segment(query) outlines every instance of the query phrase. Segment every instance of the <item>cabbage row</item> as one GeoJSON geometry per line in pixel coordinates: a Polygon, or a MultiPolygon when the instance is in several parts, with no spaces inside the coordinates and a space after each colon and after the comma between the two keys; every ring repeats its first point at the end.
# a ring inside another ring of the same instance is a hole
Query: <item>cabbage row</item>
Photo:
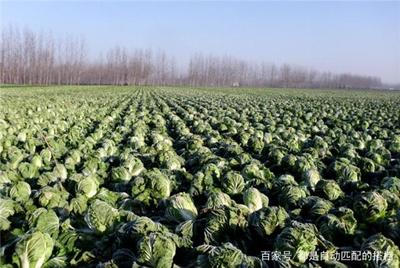
{"type": "Polygon", "coordinates": [[[400,95],[393,93],[345,92],[244,90],[239,92],[224,90],[122,87],[76,87],[1,89],[0,101],[0,267],[54,267],[367,267],[400,267],[400,95]],[[328,257],[348,251],[386,254],[390,258],[358,261],[338,260],[328,257]],[[262,252],[278,252],[288,254],[290,258],[265,259],[262,252]],[[326,252],[325,258],[310,258],[316,253],[326,252]]]}

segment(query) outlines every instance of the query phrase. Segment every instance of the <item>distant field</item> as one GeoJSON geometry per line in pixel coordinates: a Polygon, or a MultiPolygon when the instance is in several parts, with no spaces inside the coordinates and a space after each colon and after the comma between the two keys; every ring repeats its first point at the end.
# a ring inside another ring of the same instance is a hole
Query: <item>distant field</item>
{"type": "Polygon", "coordinates": [[[265,267],[272,264],[284,267],[379,267],[399,268],[400,260],[400,92],[331,90],[223,88],[77,86],[41,87],[12,87],[0,87],[0,267],[13,267],[12,262],[20,267],[97,267],[224,267],[265,267]],[[323,252],[333,253],[364,251],[393,257],[385,260],[338,260],[309,258],[323,252]],[[288,257],[272,261],[265,259],[273,251],[288,257]],[[30,248],[33,243],[41,251],[30,248]]]}

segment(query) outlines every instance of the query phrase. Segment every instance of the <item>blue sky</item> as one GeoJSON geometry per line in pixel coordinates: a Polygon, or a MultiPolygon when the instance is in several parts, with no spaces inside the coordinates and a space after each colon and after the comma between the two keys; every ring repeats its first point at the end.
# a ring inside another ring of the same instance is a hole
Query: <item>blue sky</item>
{"type": "Polygon", "coordinates": [[[162,49],[183,63],[195,52],[217,55],[230,55],[253,61],[264,61],[277,64],[288,63],[337,72],[349,72],[366,75],[379,75],[385,82],[400,83],[400,1],[384,2],[380,1],[370,2],[361,1],[355,2],[251,2],[247,1],[231,2],[160,2],[104,1],[100,2],[88,1],[50,2],[46,1],[28,2],[2,1],[0,5],[1,9],[1,25],[13,24],[22,27],[26,26],[37,31],[50,31],[56,36],[62,37],[68,34],[84,36],[93,56],[116,45],[121,45],[130,48],[151,48],[155,50],[162,49]]]}

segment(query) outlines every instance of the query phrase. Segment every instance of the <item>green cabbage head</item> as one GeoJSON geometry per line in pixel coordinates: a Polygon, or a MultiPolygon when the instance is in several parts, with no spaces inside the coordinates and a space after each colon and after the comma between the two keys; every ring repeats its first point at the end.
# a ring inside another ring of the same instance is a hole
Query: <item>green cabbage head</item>
{"type": "Polygon", "coordinates": [[[385,198],[379,193],[374,191],[371,191],[366,193],[361,194],[355,201],[353,207],[355,212],[359,219],[361,219],[369,223],[373,223],[378,221],[382,219],[386,216],[386,211],[388,204],[385,198]]]}
{"type": "Polygon", "coordinates": [[[45,262],[49,259],[53,251],[54,243],[52,239],[49,234],[38,231],[33,233],[32,233],[25,236],[18,242],[16,246],[14,255],[14,259],[18,259],[17,263],[18,267],[23,268],[38,268],[42,267],[45,262]]]}
{"type": "Polygon", "coordinates": [[[98,191],[98,182],[94,175],[90,175],[79,181],[76,187],[76,192],[81,194],[89,198],[93,197],[98,191]]]}
{"type": "Polygon", "coordinates": [[[315,225],[293,221],[290,226],[286,227],[277,237],[274,245],[274,249],[281,252],[290,251],[292,258],[292,262],[301,264],[306,262],[310,253],[315,251],[318,242],[315,225]]]}
{"type": "Polygon", "coordinates": [[[283,228],[287,219],[289,218],[289,216],[285,209],[281,207],[265,207],[252,213],[249,217],[249,228],[257,233],[262,237],[267,237],[273,233],[273,232],[279,228],[283,228]]]}
{"type": "Polygon", "coordinates": [[[251,212],[256,211],[262,208],[263,207],[267,207],[269,202],[269,200],[267,196],[262,193],[257,189],[253,187],[252,187],[248,189],[243,193],[243,201],[245,205],[249,208],[251,212]]]}
{"type": "Polygon", "coordinates": [[[380,260],[371,260],[364,263],[365,267],[371,268],[374,267],[379,267],[396,268],[400,267],[400,249],[392,240],[387,238],[381,234],[377,234],[370,237],[365,241],[361,247],[361,251],[372,252],[378,252],[387,257],[380,260]]]}
{"type": "Polygon", "coordinates": [[[19,181],[12,186],[10,190],[10,197],[17,201],[19,201],[23,202],[28,200],[31,194],[31,188],[29,184],[23,181],[19,181]]]}
{"type": "Polygon", "coordinates": [[[242,192],[245,186],[245,183],[243,178],[240,174],[240,173],[233,171],[229,171],[225,176],[223,179],[222,183],[222,187],[225,193],[232,195],[238,194],[242,192]]]}
{"type": "Polygon", "coordinates": [[[90,206],[85,216],[85,220],[90,229],[94,231],[99,233],[103,233],[112,229],[118,220],[119,216],[118,210],[114,208],[106,202],[98,200],[95,200],[90,206]]]}
{"type": "Polygon", "coordinates": [[[318,226],[319,230],[324,237],[331,241],[338,241],[341,237],[345,236],[349,236],[354,234],[357,226],[357,221],[354,217],[354,213],[351,209],[343,207],[338,208],[334,210],[330,213],[321,217],[318,221],[318,226]]]}
{"type": "Polygon", "coordinates": [[[213,209],[221,207],[226,206],[228,207],[232,205],[232,201],[229,195],[222,192],[214,192],[210,194],[207,200],[205,207],[213,209]]]}
{"type": "Polygon", "coordinates": [[[176,251],[176,246],[172,239],[162,234],[158,233],[151,233],[151,234],[142,238],[137,244],[138,256],[137,262],[152,267],[167,268],[171,268],[173,264],[173,259],[175,255],[176,251]]]}
{"type": "Polygon", "coordinates": [[[165,213],[166,218],[172,221],[179,222],[187,221],[188,220],[192,220],[196,218],[198,214],[197,209],[191,198],[189,194],[185,193],[178,193],[168,198],[167,203],[168,204],[165,213]]]}

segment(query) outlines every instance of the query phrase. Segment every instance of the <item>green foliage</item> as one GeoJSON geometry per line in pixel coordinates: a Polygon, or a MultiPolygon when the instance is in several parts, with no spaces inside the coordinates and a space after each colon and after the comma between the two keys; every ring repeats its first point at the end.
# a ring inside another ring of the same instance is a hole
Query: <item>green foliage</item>
{"type": "Polygon", "coordinates": [[[340,207],[337,209],[335,209],[330,213],[323,216],[318,220],[318,228],[322,235],[326,238],[331,241],[338,241],[343,240],[343,236],[349,236],[354,235],[357,225],[357,221],[354,217],[352,210],[344,207],[340,207]]]}
{"type": "Polygon", "coordinates": [[[251,187],[246,190],[243,194],[243,201],[245,205],[249,208],[251,212],[256,211],[264,207],[268,206],[269,201],[268,197],[261,193],[257,188],[251,187]]]}
{"type": "Polygon", "coordinates": [[[318,242],[317,239],[317,229],[314,225],[310,224],[305,224],[297,222],[292,222],[290,226],[287,227],[278,235],[274,245],[275,250],[282,252],[289,251],[291,254],[293,263],[304,263],[308,258],[309,254],[315,251],[318,242]]]}
{"type": "Polygon", "coordinates": [[[377,234],[370,237],[365,241],[361,247],[361,251],[362,250],[366,252],[379,252],[387,257],[377,260],[370,260],[365,262],[366,267],[385,267],[394,268],[400,266],[400,250],[398,246],[391,240],[387,238],[381,234],[377,234]]]}
{"type": "Polygon", "coordinates": [[[59,219],[56,213],[52,210],[47,210],[43,208],[40,208],[35,211],[32,214],[29,220],[31,226],[36,230],[49,234],[53,237],[57,236],[59,231],[60,223],[59,219]]]}
{"type": "Polygon", "coordinates": [[[180,222],[195,219],[197,215],[198,214],[197,209],[192,200],[189,194],[185,193],[178,193],[168,198],[167,203],[167,207],[165,211],[165,214],[166,218],[172,221],[180,222]]]}
{"type": "Polygon", "coordinates": [[[266,237],[270,236],[273,232],[279,228],[283,228],[285,226],[286,222],[289,218],[289,216],[285,209],[281,207],[265,207],[252,213],[249,218],[249,225],[251,229],[258,233],[261,237],[266,237]]]}
{"type": "Polygon", "coordinates": [[[119,219],[119,215],[118,210],[114,208],[105,202],[99,200],[95,200],[89,207],[85,216],[85,220],[89,228],[96,232],[101,233],[107,232],[111,230],[119,219]]]}
{"type": "Polygon", "coordinates": [[[372,223],[376,222],[382,219],[386,216],[386,210],[388,206],[386,199],[381,195],[377,192],[372,191],[372,192],[363,193],[359,195],[356,199],[354,203],[354,210],[358,216],[360,220],[372,223]]]}
{"type": "Polygon", "coordinates": [[[211,246],[205,245],[200,246],[196,249],[202,254],[198,256],[196,264],[200,267],[225,267],[229,268],[238,267],[255,267],[253,268],[263,267],[262,261],[258,258],[252,257],[246,255],[236,247],[230,243],[225,243],[218,247],[211,246]]]}
{"type": "Polygon", "coordinates": [[[400,94],[393,92],[275,89],[244,89],[145,87],[38,87],[29,88],[15,87],[0,89],[0,266],[29,268],[74,267],[351,267],[399,267],[400,221],[400,94]],[[365,261],[357,263],[309,259],[313,251],[335,253],[343,250],[358,251],[379,251],[393,256],[391,260],[365,261]],[[291,260],[268,261],[260,259],[263,250],[291,253],[291,260]]]}
{"type": "Polygon", "coordinates": [[[176,246],[173,240],[167,237],[160,234],[152,233],[144,237],[139,241],[137,246],[138,250],[139,257],[137,260],[138,263],[144,264],[153,267],[168,268],[172,266],[174,257],[176,252],[176,246]]]}
{"type": "Polygon", "coordinates": [[[53,251],[54,243],[52,239],[48,234],[38,231],[31,234],[27,234],[16,244],[14,256],[14,260],[18,267],[23,268],[38,268],[42,267],[45,262],[49,259],[53,251]]]}
{"type": "Polygon", "coordinates": [[[145,172],[141,176],[137,177],[133,180],[132,187],[132,196],[137,200],[144,203],[146,205],[157,204],[161,200],[168,198],[170,196],[173,186],[173,184],[167,176],[157,169],[153,169],[145,172]]]}
{"type": "Polygon", "coordinates": [[[98,190],[98,182],[96,178],[92,175],[87,177],[86,177],[81,180],[77,183],[76,190],[76,192],[85,196],[88,198],[95,196],[98,190]]]}
{"type": "Polygon", "coordinates": [[[244,189],[245,185],[243,177],[238,173],[239,172],[229,171],[224,177],[222,181],[222,190],[228,194],[233,195],[241,193],[244,189]]]}
{"type": "Polygon", "coordinates": [[[11,223],[8,219],[8,217],[14,215],[15,211],[14,207],[15,205],[13,200],[7,199],[0,199],[0,230],[3,231],[10,229],[11,225],[11,223]]]}
{"type": "Polygon", "coordinates": [[[23,181],[20,181],[16,183],[10,188],[9,196],[13,199],[17,201],[24,202],[28,201],[29,198],[31,194],[31,187],[28,183],[23,181]]]}

